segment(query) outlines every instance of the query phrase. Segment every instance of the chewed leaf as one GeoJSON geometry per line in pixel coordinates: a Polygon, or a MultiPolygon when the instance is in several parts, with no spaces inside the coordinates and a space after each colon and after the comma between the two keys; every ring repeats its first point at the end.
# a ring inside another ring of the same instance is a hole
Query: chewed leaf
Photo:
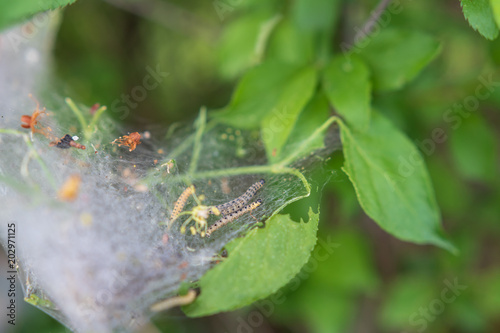
{"type": "Polygon", "coordinates": [[[423,68],[439,53],[440,47],[440,43],[430,36],[419,32],[413,31],[397,30],[387,29],[382,31],[372,39],[367,39],[361,42],[367,43],[367,45],[358,45],[351,51],[360,55],[369,66],[373,75],[374,90],[384,91],[398,89],[418,75],[423,68]]]}
{"type": "Polygon", "coordinates": [[[372,112],[372,119],[369,131],[365,132],[360,132],[350,128],[341,121],[341,137],[345,158],[344,170],[348,175],[355,188],[360,203],[365,212],[382,228],[391,234],[403,240],[421,244],[434,244],[455,253],[455,247],[442,236],[442,230],[440,224],[440,214],[431,184],[430,178],[422,158],[414,145],[386,119],[376,112],[372,112]]]}
{"type": "Polygon", "coordinates": [[[228,251],[228,258],[205,274],[200,281],[201,293],[194,303],[183,308],[184,312],[191,317],[203,316],[223,311],[229,311],[250,304],[275,292],[297,274],[303,265],[307,262],[316,242],[319,213],[314,214],[310,209],[309,216],[309,222],[293,222],[288,215],[276,215],[267,221],[265,228],[252,230],[246,237],[234,240],[226,247],[228,251]]]}
{"type": "Polygon", "coordinates": [[[349,125],[364,129],[368,126],[370,114],[371,92],[371,83],[369,79],[369,70],[363,61],[353,56],[349,59],[339,56],[332,60],[326,69],[323,77],[323,81],[325,92],[337,112],[345,118],[349,125]]]}
{"type": "MultiPolygon", "coordinates": [[[[492,40],[498,37],[499,29],[495,21],[492,8],[490,6],[490,0],[461,0],[462,9],[465,17],[468,21],[472,28],[477,31],[483,36],[488,39],[492,40]]],[[[496,3],[492,0],[492,4],[496,3]]]]}

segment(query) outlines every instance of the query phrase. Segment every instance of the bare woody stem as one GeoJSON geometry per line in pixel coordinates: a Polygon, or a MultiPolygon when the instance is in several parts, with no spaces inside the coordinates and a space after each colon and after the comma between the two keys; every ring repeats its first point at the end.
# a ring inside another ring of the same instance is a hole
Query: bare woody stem
{"type": "Polygon", "coordinates": [[[377,6],[371,14],[370,17],[363,26],[361,30],[365,36],[366,35],[369,34],[371,30],[387,7],[392,0],[381,0],[377,6]]]}

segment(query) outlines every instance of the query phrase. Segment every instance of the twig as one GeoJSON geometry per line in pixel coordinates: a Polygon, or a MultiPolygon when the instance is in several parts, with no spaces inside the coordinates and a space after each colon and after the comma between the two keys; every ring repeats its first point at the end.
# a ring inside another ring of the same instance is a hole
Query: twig
{"type": "Polygon", "coordinates": [[[361,30],[364,35],[365,35],[369,34],[371,30],[382,14],[391,1],[392,0],[381,0],[375,9],[371,14],[370,17],[361,30]]]}
{"type": "Polygon", "coordinates": [[[201,139],[206,127],[207,111],[205,107],[202,107],[200,111],[199,117],[197,121],[197,129],[194,140],[192,157],[189,169],[190,174],[195,172],[197,168],[200,153],[202,144],[201,139]]]}

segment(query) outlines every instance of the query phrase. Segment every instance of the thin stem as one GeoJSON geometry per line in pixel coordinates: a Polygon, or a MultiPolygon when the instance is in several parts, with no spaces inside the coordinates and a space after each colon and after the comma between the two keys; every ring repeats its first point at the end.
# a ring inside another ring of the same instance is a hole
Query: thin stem
{"type": "Polygon", "coordinates": [[[268,40],[270,36],[274,29],[281,20],[283,16],[280,14],[278,14],[273,17],[261,25],[255,46],[254,51],[255,60],[255,64],[259,64],[263,59],[268,40]]]}
{"type": "Polygon", "coordinates": [[[8,128],[0,128],[0,133],[11,134],[15,135],[24,136],[27,134],[21,131],[8,128]]]}
{"type": "Polygon", "coordinates": [[[95,127],[97,123],[97,122],[102,114],[103,113],[107,110],[107,107],[105,106],[101,106],[94,114],[88,127],[89,127],[90,130],[93,130],[95,127]]]}
{"type": "Polygon", "coordinates": [[[34,147],[32,143],[27,135],[24,135],[23,138],[28,147],[32,150],[33,154],[33,156],[37,161],[45,174],[49,182],[54,189],[55,190],[57,190],[57,187],[56,182],[48,168],[45,163],[41,158],[40,156],[34,147]]]}
{"type": "Polygon", "coordinates": [[[291,163],[301,155],[305,153],[305,152],[309,147],[310,143],[314,140],[324,131],[335,121],[335,117],[330,117],[327,121],[313,132],[312,135],[302,142],[300,146],[290,155],[279,163],[279,165],[284,166],[288,165],[291,163]]]}
{"type": "Polygon", "coordinates": [[[382,14],[391,1],[392,0],[381,0],[375,9],[371,14],[370,17],[361,30],[365,36],[366,35],[369,34],[371,30],[376,23],[379,19],[382,14]]]}
{"type": "Polygon", "coordinates": [[[90,135],[89,134],[87,123],[81,111],[80,110],[72,100],[72,99],[68,97],[64,99],[66,103],[70,108],[76,116],[82,128],[82,130],[84,134],[85,139],[88,140],[90,135]]]}
{"type": "Polygon", "coordinates": [[[197,173],[185,174],[179,175],[174,177],[173,180],[179,182],[188,182],[199,179],[216,178],[239,175],[255,173],[271,173],[273,169],[274,165],[258,165],[256,166],[252,166],[231,168],[215,170],[196,172],[197,173]]]}
{"type": "Polygon", "coordinates": [[[200,114],[197,123],[197,129],[194,140],[193,151],[192,157],[188,173],[190,174],[195,172],[197,168],[200,153],[202,144],[201,140],[206,127],[206,123],[207,111],[205,107],[201,107],[200,114]]]}
{"type": "Polygon", "coordinates": [[[23,159],[22,160],[20,168],[20,173],[23,178],[32,185],[34,185],[34,183],[29,176],[29,162],[31,159],[33,155],[33,151],[31,150],[29,150],[25,155],[23,159]]]}
{"type": "Polygon", "coordinates": [[[23,160],[21,164],[21,168],[20,172],[23,178],[29,177],[27,166],[29,161],[32,157],[37,161],[42,169],[46,175],[49,182],[54,189],[57,190],[56,182],[45,163],[43,161],[37,152],[32,143],[29,136],[27,134],[17,130],[5,128],[0,128],[0,133],[16,135],[21,136],[26,144],[30,150],[23,160]]]}

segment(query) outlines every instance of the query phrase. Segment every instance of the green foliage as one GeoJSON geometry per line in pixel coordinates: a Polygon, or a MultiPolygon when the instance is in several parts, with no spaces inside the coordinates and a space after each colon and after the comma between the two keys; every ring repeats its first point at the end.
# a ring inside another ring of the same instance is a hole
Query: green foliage
{"type": "Polygon", "coordinates": [[[314,71],[310,68],[302,68],[292,65],[276,62],[266,62],[250,70],[243,76],[238,85],[228,106],[216,113],[213,113],[213,118],[232,126],[249,129],[259,129],[265,117],[269,115],[271,110],[277,110],[279,113],[288,108],[293,109],[292,113],[295,113],[302,108],[310,97],[314,88],[314,71]],[[287,102],[290,97],[298,99],[301,104],[297,106],[287,102]]]}
{"type": "Polygon", "coordinates": [[[490,0],[490,3],[491,7],[494,17],[496,23],[499,28],[500,26],[500,2],[499,2],[495,0],[490,0]]]}
{"type": "Polygon", "coordinates": [[[361,205],[366,213],[372,218],[385,230],[401,239],[418,243],[431,243],[455,251],[454,247],[442,237],[441,233],[439,212],[428,173],[422,158],[414,145],[382,116],[376,112],[372,112],[372,121],[368,132],[362,132],[350,128],[341,122],[341,135],[346,162],[344,168],[355,188],[361,205]]]}
{"type": "Polygon", "coordinates": [[[299,115],[311,97],[316,83],[316,72],[314,68],[306,67],[298,72],[294,77],[293,81],[287,83],[287,85],[283,90],[279,102],[275,104],[271,112],[268,112],[261,125],[262,129],[262,136],[268,155],[269,161],[274,161],[281,153],[282,148],[293,129],[299,115]]]}
{"type": "Polygon", "coordinates": [[[277,310],[277,317],[285,321],[289,318],[302,316],[306,318],[315,332],[343,332],[347,331],[356,315],[356,303],[353,299],[360,293],[367,293],[372,294],[380,286],[373,262],[372,254],[367,244],[367,239],[360,234],[348,228],[340,228],[333,233],[323,230],[319,232],[322,236],[316,246],[309,261],[298,275],[282,291],[294,291],[277,310]],[[342,274],[339,274],[339,267],[342,267],[342,274]]]}
{"type": "Polygon", "coordinates": [[[338,17],[341,1],[337,0],[299,0],[294,2],[294,5],[292,11],[292,16],[296,23],[296,25],[299,29],[307,31],[322,31],[330,33],[336,24],[336,18],[338,17]]]}
{"type": "Polygon", "coordinates": [[[357,127],[363,130],[368,127],[370,119],[371,89],[371,83],[369,79],[369,70],[362,60],[355,57],[349,59],[339,56],[331,61],[325,70],[323,80],[324,89],[331,103],[337,112],[346,119],[346,122],[351,126],[357,127]]]}
{"type": "Polygon", "coordinates": [[[275,19],[271,16],[274,14],[267,11],[257,11],[250,15],[244,16],[230,23],[224,31],[218,50],[221,74],[225,77],[232,78],[243,72],[245,70],[260,62],[264,46],[265,46],[265,40],[259,40],[259,37],[262,36],[261,31],[268,25],[273,23],[275,19]]]}
{"type": "Polygon", "coordinates": [[[314,95],[304,109],[299,115],[291,133],[288,137],[288,139],[281,152],[276,158],[278,160],[294,153],[303,143],[307,142],[307,145],[303,149],[303,155],[305,156],[314,151],[324,147],[324,135],[316,135],[311,139],[310,134],[323,126],[329,119],[329,104],[327,98],[321,93],[314,95]]]}
{"type": "Polygon", "coordinates": [[[27,19],[38,12],[55,9],[66,6],[75,2],[77,0],[21,0],[17,1],[4,1],[0,2],[0,29],[3,29],[10,25],[27,19]]]}
{"type": "MultiPolygon", "coordinates": [[[[486,38],[492,40],[498,37],[499,29],[494,19],[499,20],[494,16],[494,12],[490,6],[490,0],[461,0],[461,3],[463,10],[464,15],[473,29],[478,31],[482,35],[486,38]]],[[[491,3],[494,4],[495,14],[497,14],[498,10],[498,5],[495,5],[496,1],[492,0],[491,3]]]]}
{"type": "Polygon", "coordinates": [[[405,84],[413,79],[421,72],[424,67],[438,55],[440,48],[440,43],[430,36],[417,31],[404,30],[386,29],[376,35],[363,40],[350,52],[358,54],[362,57],[371,69],[373,77],[373,85],[375,90],[386,91],[399,89],[405,84]]]}
{"type": "Polygon", "coordinates": [[[199,282],[202,292],[195,302],[183,308],[184,312],[189,316],[202,316],[224,311],[229,311],[252,303],[257,300],[268,296],[276,291],[293,277],[307,261],[316,242],[319,213],[313,213],[311,209],[309,216],[309,221],[297,223],[285,215],[276,215],[268,220],[265,228],[252,230],[245,238],[237,239],[226,245],[229,257],[208,272],[199,282]]]}

